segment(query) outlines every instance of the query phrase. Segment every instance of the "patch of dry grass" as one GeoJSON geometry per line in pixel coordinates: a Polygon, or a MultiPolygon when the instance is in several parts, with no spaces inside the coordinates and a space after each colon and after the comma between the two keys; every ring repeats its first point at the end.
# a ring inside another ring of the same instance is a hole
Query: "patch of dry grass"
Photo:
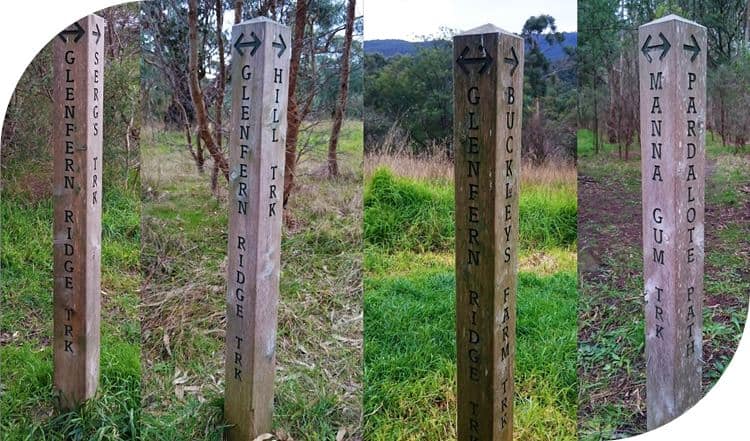
{"type": "MultiPolygon", "coordinates": [[[[417,180],[453,181],[454,167],[453,161],[446,156],[443,149],[435,149],[435,151],[422,155],[416,155],[403,151],[380,153],[368,153],[365,158],[365,176],[370,177],[375,170],[381,167],[387,167],[396,175],[417,180]]],[[[540,165],[534,165],[524,161],[521,170],[522,186],[530,185],[555,187],[561,185],[576,185],[577,173],[575,165],[567,163],[556,163],[550,162],[540,165]]]]}
{"type": "MultiPolygon", "coordinates": [[[[333,181],[324,176],[325,156],[319,151],[327,145],[327,125],[322,123],[306,141],[308,150],[297,172],[298,186],[290,202],[290,226],[284,228],[282,243],[281,295],[278,320],[275,422],[277,438],[301,440],[333,439],[342,431],[346,440],[360,440],[361,424],[362,330],[361,244],[362,214],[362,124],[346,123],[341,137],[340,156],[341,177],[333,181]]],[[[145,286],[143,292],[144,434],[174,440],[222,439],[221,400],[223,393],[227,203],[226,183],[221,182],[218,199],[209,192],[210,162],[205,175],[199,175],[179,133],[146,132],[143,137],[144,221],[143,229],[145,286]]]]}

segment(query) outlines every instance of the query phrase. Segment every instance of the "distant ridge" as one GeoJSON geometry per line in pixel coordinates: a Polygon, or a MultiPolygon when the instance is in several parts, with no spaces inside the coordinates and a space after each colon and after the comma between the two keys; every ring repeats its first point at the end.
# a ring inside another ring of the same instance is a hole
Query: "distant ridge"
{"type": "MultiPolygon", "coordinates": [[[[436,45],[446,43],[445,41],[438,40],[419,42],[412,42],[396,39],[385,39],[381,40],[369,40],[365,41],[364,49],[367,54],[379,53],[387,58],[398,55],[413,55],[418,49],[434,47],[436,45]]],[[[545,40],[541,39],[541,46],[547,58],[553,62],[563,58],[564,54],[563,47],[577,47],[577,32],[571,33],[563,33],[564,39],[561,45],[556,44],[550,47],[545,40]]]]}

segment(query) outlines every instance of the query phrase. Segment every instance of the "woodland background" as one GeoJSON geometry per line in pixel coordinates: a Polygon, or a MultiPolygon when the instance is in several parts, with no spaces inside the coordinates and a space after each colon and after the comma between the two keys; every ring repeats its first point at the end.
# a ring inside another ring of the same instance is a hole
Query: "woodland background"
{"type": "Polygon", "coordinates": [[[265,16],[292,27],[290,74],[284,203],[286,207],[293,191],[296,164],[315,148],[309,143],[312,129],[324,120],[333,120],[328,148],[329,175],[336,176],[336,138],[344,117],[361,118],[363,113],[362,42],[351,36],[363,34],[362,17],[355,17],[353,2],[349,10],[344,2],[333,0],[275,0],[253,1],[198,0],[192,1],[165,0],[142,3],[142,36],[143,56],[142,83],[145,124],[183,132],[186,146],[199,171],[203,171],[209,158],[213,160],[211,175],[212,188],[215,192],[218,175],[227,176],[227,159],[229,96],[226,90],[231,84],[227,68],[233,43],[228,41],[231,24],[252,17],[265,16]],[[352,32],[345,32],[348,22],[352,32]]]}
{"type": "Polygon", "coordinates": [[[581,39],[578,52],[579,100],[577,119],[581,128],[586,128],[597,135],[591,138],[593,151],[597,154],[603,141],[617,145],[619,158],[628,160],[634,145],[638,151],[639,111],[638,68],[638,27],[656,18],[672,13],[706,26],[708,31],[708,51],[707,94],[707,128],[712,136],[719,136],[722,143],[739,149],[750,141],[750,118],[741,110],[750,107],[750,4],[745,0],[650,0],[646,1],[626,0],[587,0],[579,2],[579,32],[581,39]]]}
{"type": "MultiPolygon", "coordinates": [[[[366,152],[400,151],[418,155],[434,155],[452,157],[453,142],[452,137],[452,97],[453,53],[451,39],[456,30],[442,29],[438,35],[424,37],[424,41],[413,44],[411,50],[402,48],[405,42],[383,41],[366,41],[365,46],[365,112],[366,152]]],[[[558,32],[554,17],[545,14],[528,18],[519,34],[525,41],[523,128],[522,156],[536,164],[542,164],[549,160],[560,162],[571,162],[575,159],[576,107],[576,34],[558,32]]]]}

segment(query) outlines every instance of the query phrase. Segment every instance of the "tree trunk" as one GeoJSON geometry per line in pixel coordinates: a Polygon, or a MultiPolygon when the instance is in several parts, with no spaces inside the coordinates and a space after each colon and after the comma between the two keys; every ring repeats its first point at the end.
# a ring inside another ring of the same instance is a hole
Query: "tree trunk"
{"type": "Polygon", "coordinates": [[[239,24],[242,20],[242,12],[243,0],[236,0],[234,3],[234,11],[235,15],[234,20],[234,24],[239,24]]]}
{"type": "Polygon", "coordinates": [[[607,125],[605,131],[609,143],[614,143],[619,142],[617,127],[617,120],[618,110],[617,106],[618,102],[618,94],[616,93],[617,85],[617,69],[613,63],[609,70],[609,79],[608,83],[609,91],[609,105],[607,125]]]}
{"type": "Polygon", "coordinates": [[[350,54],[353,36],[353,32],[355,15],[355,6],[356,0],[349,0],[348,4],[344,45],[342,55],[342,63],[340,81],[339,101],[335,113],[328,150],[328,169],[329,177],[338,177],[337,150],[338,140],[345,112],[348,95],[348,88],[350,68],[350,54]]]}
{"type": "Polygon", "coordinates": [[[594,125],[593,132],[594,151],[597,156],[599,152],[599,121],[598,98],[598,90],[594,86],[594,125]]]}
{"type": "Polygon", "coordinates": [[[189,49],[189,66],[188,71],[191,97],[194,104],[196,114],[196,118],[199,128],[199,134],[215,163],[224,175],[225,179],[229,180],[228,167],[227,161],[223,154],[216,145],[215,140],[211,134],[208,121],[207,108],[200,85],[198,75],[197,11],[197,0],[189,0],[188,5],[189,49]]]}
{"type": "Polygon", "coordinates": [[[284,184],[283,207],[286,208],[291,194],[294,189],[294,178],[296,166],[297,154],[296,148],[301,120],[296,97],[297,79],[299,68],[307,18],[308,8],[307,0],[298,0],[296,7],[294,26],[294,32],[292,40],[292,52],[290,61],[287,120],[288,121],[285,151],[285,165],[284,184]]]}
{"type": "MultiPolygon", "coordinates": [[[[223,35],[223,0],[216,0],[215,4],[216,22],[216,35],[217,39],[219,60],[218,73],[217,94],[215,106],[215,124],[216,146],[218,151],[222,152],[222,146],[223,130],[222,119],[224,96],[226,81],[225,54],[223,35]]],[[[218,163],[214,160],[211,183],[211,190],[214,195],[218,195],[218,163]]]]}

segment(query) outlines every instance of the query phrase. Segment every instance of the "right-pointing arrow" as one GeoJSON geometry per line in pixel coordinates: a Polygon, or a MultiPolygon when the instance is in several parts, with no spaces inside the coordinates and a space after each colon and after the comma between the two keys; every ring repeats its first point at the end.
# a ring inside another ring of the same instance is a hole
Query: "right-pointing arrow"
{"type": "Polygon", "coordinates": [[[692,63],[697,57],[701,51],[701,49],[697,41],[697,40],[693,34],[691,34],[690,39],[691,37],[692,45],[688,44],[684,44],[683,48],[688,51],[693,52],[693,53],[690,60],[692,63]]]}
{"type": "Polygon", "coordinates": [[[511,71],[511,75],[512,77],[516,69],[519,64],[519,61],[516,53],[514,47],[511,47],[511,53],[512,57],[505,57],[504,59],[505,63],[509,64],[512,66],[511,71]]]}
{"type": "Polygon", "coordinates": [[[277,55],[280,58],[284,52],[286,50],[287,46],[281,34],[279,34],[279,36],[280,42],[275,42],[277,41],[272,42],[272,47],[274,47],[280,49],[277,55]]]}
{"type": "Polygon", "coordinates": [[[101,32],[98,23],[95,24],[96,28],[93,32],[92,30],[92,35],[96,36],[96,44],[98,44],[101,37],[101,32]]]}

